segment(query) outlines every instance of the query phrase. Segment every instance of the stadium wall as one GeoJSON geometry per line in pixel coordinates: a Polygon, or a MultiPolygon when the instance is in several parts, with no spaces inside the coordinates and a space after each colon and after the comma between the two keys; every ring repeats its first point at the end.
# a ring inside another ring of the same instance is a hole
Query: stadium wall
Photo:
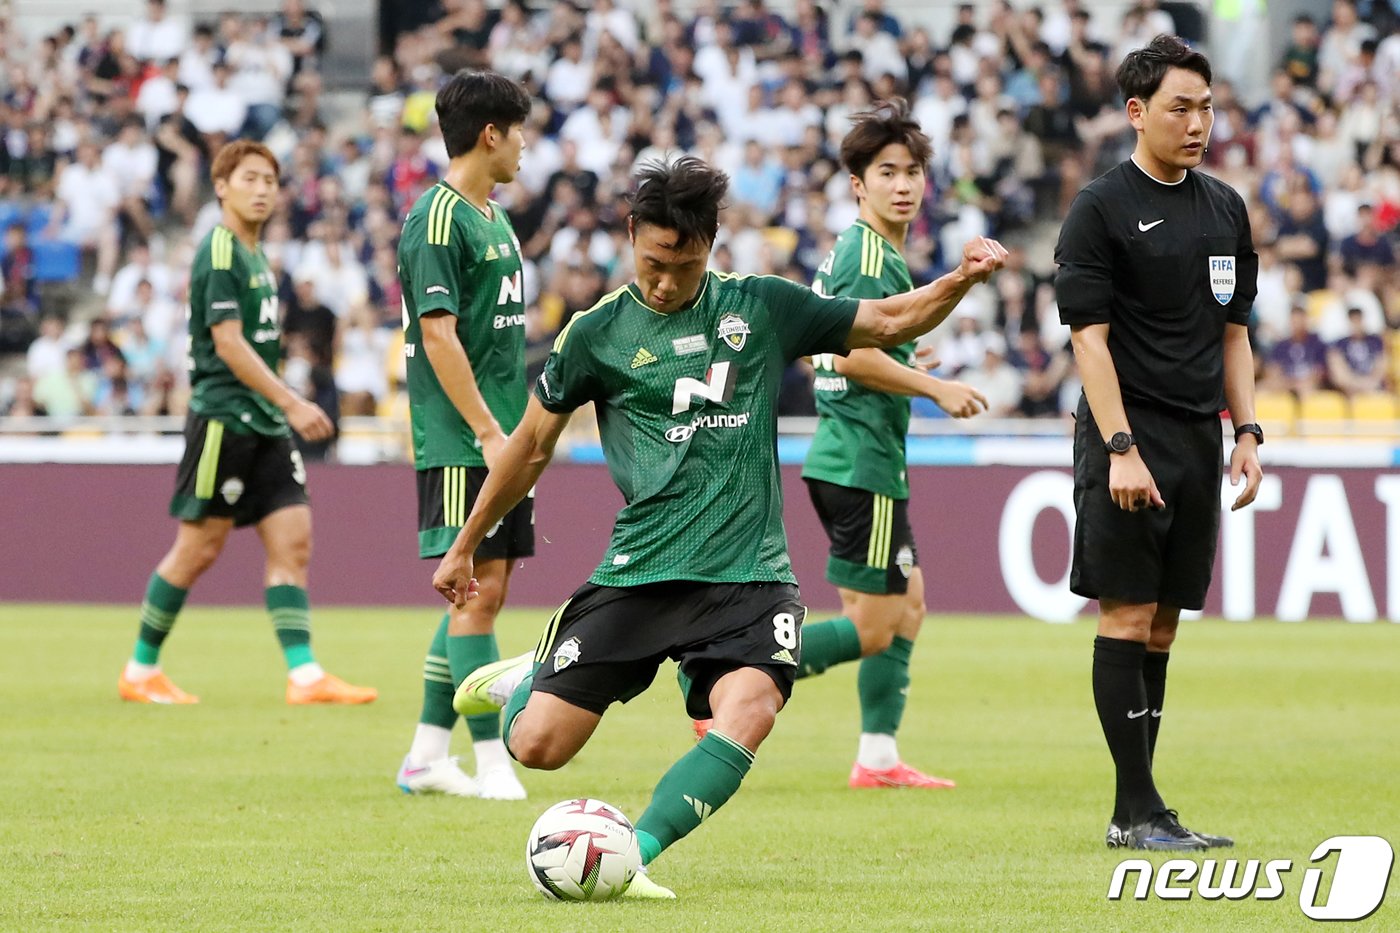
{"type": "MultiPolygon", "coordinates": [[[[1227,511],[1236,491],[1225,485],[1222,538],[1208,613],[1245,621],[1257,615],[1296,620],[1340,616],[1353,621],[1400,620],[1400,474],[1380,469],[1272,468],[1255,506],[1237,513],[1227,511]]],[[[1086,604],[1066,588],[1072,506],[1069,471],[1015,465],[913,468],[911,513],[932,612],[1025,614],[1052,621],[1072,619],[1086,604]]],[[[173,473],[168,465],[0,464],[0,601],[138,603],[146,578],[173,538],[174,525],[165,512],[173,473]]],[[[318,605],[430,605],[438,599],[429,586],[433,562],[417,560],[413,479],[405,466],[310,466],[315,528],[311,594],[318,605]]],[[[519,606],[555,606],[586,578],[602,554],[620,498],[601,465],[561,463],[546,471],[537,494],[537,553],[515,575],[510,602],[519,606]]],[[[813,609],[836,609],[835,591],[823,579],[826,540],[810,506],[796,466],[784,467],[789,535],[796,572],[813,609]]],[[[261,601],[260,552],[255,533],[233,534],[224,558],[197,587],[193,604],[257,605],[261,601]]]]}

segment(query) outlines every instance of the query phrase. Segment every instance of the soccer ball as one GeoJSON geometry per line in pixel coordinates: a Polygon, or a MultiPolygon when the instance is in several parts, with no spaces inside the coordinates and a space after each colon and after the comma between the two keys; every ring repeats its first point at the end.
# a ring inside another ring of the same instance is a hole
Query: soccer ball
{"type": "Polygon", "coordinates": [[[617,809],[597,799],[579,798],[558,803],[544,812],[531,829],[527,842],[526,863],[532,883],[549,899],[570,901],[600,901],[618,897],[625,891],[642,863],[639,845],[632,823],[617,809]]]}

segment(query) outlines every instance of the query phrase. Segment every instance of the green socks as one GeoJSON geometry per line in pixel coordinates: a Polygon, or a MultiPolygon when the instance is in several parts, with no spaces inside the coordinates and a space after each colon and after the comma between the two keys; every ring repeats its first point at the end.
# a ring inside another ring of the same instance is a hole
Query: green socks
{"type": "Polygon", "coordinates": [[[711,729],[703,739],[672,766],[656,786],[650,804],[636,824],[643,863],[649,863],[665,849],[692,831],[732,796],[751,767],[754,757],[752,752],[718,731],[711,729]]]}
{"type": "Polygon", "coordinates": [[[185,601],[188,591],[171,585],[154,572],[149,581],[141,608],[140,629],[132,660],[139,664],[155,666],[158,662],[160,649],[185,601]]]}
{"type": "Polygon", "coordinates": [[[455,726],[458,716],[452,706],[455,687],[450,671],[447,653],[447,635],[449,615],[445,612],[428,648],[423,667],[424,691],[423,704],[419,722],[450,730],[455,726]]]}
{"type": "Polygon", "coordinates": [[[823,673],[829,666],[861,658],[861,648],[859,634],[854,624],[849,618],[839,617],[831,620],[804,625],[802,629],[801,662],[797,675],[798,679],[823,673]]]}
{"type": "Polygon", "coordinates": [[[528,702],[532,689],[534,673],[542,666],[536,662],[533,666],[530,674],[526,675],[512,693],[505,706],[499,713],[502,725],[501,733],[508,752],[510,733],[514,722],[519,713],[523,711],[528,702]]]}
{"type": "MultiPolygon", "coordinates": [[[[446,636],[446,653],[454,685],[458,686],[474,671],[480,667],[500,659],[497,643],[494,634],[478,635],[446,636]]],[[[473,741],[477,742],[501,737],[499,712],[465,717],[473,741]]]]}
{"type": "Polygon", "coordinates": [[[909,667],[914,642],[900,636],[895,636],[889,648],[884,652],[864,658],[859,665],[858,680],[858,693],[860,701],[863,733],[886,735],[895,735],[901,722],[905,707],[910,680],[909,667]]]}
{"type": "Polygon", "coordinates": [[[271,618],[289,670],[315,661],[310,644],[309,600],[305,589],[292,585],[277,585],[265,589],[265,604],[271,618]]]}

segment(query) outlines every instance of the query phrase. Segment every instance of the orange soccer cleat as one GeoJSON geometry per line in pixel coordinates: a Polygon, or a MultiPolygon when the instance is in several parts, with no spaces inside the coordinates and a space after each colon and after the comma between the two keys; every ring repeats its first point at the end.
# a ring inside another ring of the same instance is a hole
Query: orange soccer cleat
{"type": "Polygon", "coordinates": [[[199,697],[187,693],[172,683],[164,673],[158,672],[147,678],[137,681],[129,680],[124,671],[118,681],[118,689],[121,699],[132,702],[174,705],[195,704],[199,702],[199,697]]]}
{"type": "Polygon", "coordinates": [[[693,731],[697,742],[703,739],[713,726],[713,718],[705,719],[692,720],[693,731]]]}
{"type": "Polygon", "coordinates": [[[853,788],[899,788],[906,787],[936,789],[952,788],[956,786],[954,781],[925,774],[901,762],[889,769],[877,770],[864,767],[857,762],[853,766],[849,779],[849,786],[853,788]]]}
{"type": "Polygon", "coordinates": [[[369,703],[377,699],[378,693],[374,688],[351,685],[331,674],[327,673],[318,680],[306,686],[298,686],[289,679],[287,684],[286,701],[290,705],[335,704],[353,705],[369,703]]]}

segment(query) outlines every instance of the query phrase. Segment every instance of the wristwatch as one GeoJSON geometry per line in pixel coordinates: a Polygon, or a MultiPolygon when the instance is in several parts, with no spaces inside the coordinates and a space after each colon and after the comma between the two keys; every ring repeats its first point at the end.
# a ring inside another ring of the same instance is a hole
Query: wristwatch
{"type": "Polygon", "coordinates": [[[1237,444],[1243,434],[1250,434],[1254,436],[1257,444],[1262,445],[1264,441],[1263,431],[1257,423],[1248,423],[1235,429],[1234,435],[1237,444]]]}
{"type": "Polygon", "coordinates": [[[1113,434],[1104,445],[1106,452],[1112,455],[1119,455],[1127,453],[1131,447],[1135,444],[1135,439],[1131,434],[1119,431],[1113,434]]]}

